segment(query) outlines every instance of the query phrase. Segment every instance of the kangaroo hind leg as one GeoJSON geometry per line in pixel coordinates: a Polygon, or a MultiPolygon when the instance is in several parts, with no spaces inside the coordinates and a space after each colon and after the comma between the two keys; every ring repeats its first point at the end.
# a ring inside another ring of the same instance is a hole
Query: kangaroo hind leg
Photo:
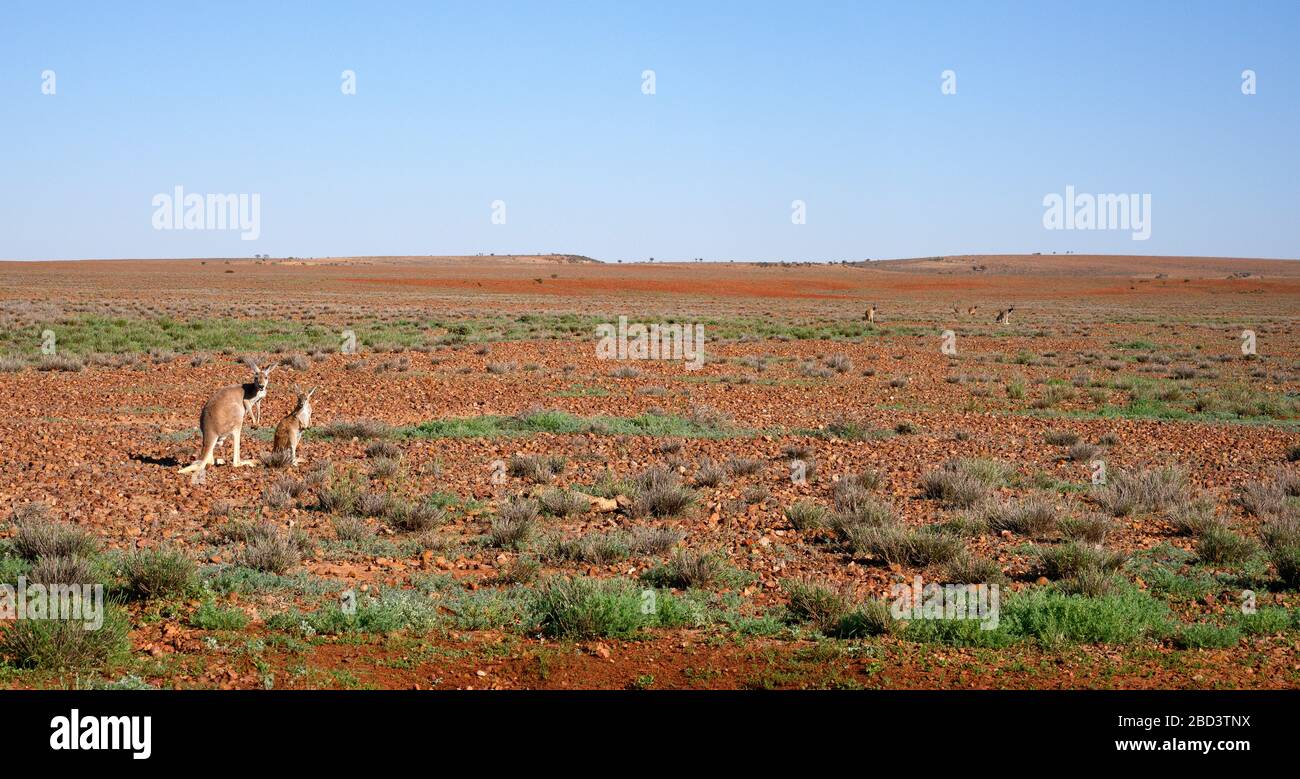
{"type": "Polygon", "coordinates": [[[249,460],[241,460],[240,454],[241,444],[241,431],[237,427],[232,434],[233,444],[233,467],[252,467],[256,462],[249,460]]]}
{"type": "Polygon", "coordinates": [[[218,437],[214,434],[204,432],[203,439],[203,449],[199,459],[178,471],[181,473],[191,473],[201,470],[214,462],[214,452],[218,443],[218,437]]]}

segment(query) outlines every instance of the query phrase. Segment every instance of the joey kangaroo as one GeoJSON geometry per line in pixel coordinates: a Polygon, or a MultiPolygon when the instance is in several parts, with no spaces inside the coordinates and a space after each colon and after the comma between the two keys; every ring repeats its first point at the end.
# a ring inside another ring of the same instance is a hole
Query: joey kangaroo
{"type": "Polygon", "coordinates": [[[276,366],[262,370],[254,363],[251,382],[223,387],[215,392],[203,406],[200,416],[200,428],[203,440],[201,457],[190,465],[181,469],[180,473],[190,473],[203,470],[206,466],[215,464],[215,451],[228,435],[233,438],[233,466],[238,467],[252,466],[257,464],[252,460],[240,460],[241,430],[243,421],[253,404],[265,396],[269,381],[269,376],[276,366]]]}
{"type": "Polygon", "coordinates": [[[279,422],[275,430],[272,449],[273,453],[288,450],[291,456],[291,464],[295,466],[301,462],[297,455],[298,446],[301,439],[302,431],[310,427],[312,409],[310,399],[318,387],[314,387],[306,392],[294,384],[297,401],[294,409],[279,422]]]}
{"type": "Polygon", "coordinates": [[[874,324],[877,310],[875,304],[871,304],[864,314],[864,320],[870,323],[874,324]]]}
{"type": "Polygon", "coordinates": [[[995,319],[995,323],[1000,324],[1005,324],[1009,323],[1011,313],[1016,309],[1012,306],[999,311],[995,319]]]}

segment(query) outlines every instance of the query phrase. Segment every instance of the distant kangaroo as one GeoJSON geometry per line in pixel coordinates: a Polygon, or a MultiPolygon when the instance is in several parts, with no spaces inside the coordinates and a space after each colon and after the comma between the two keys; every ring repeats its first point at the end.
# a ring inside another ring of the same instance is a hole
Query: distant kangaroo
{"type": "Polygon", "coordinates": [[[870,323],[874,324],[877,310],[875,305],[871,304],[866,311],[864,315],[864,320],[870,323]]]}
{"type": "Polygon", "coordinates": [[[215,463],[215,451],[227,435],[233,438],[233,456],[232,465],[236,467],[255,466],[256,461],[240,459],[241,433],[243,421],[253,403],[265,396],[269,381],[269,376],[276,366],[262,370],[254,362],[252,380],[246,383],[226,386],[216,391],[203,406],[200,416],[200,425],[203,441],[200,458],[190,465],[181,469],[179,473],[193,473],[215,463]]]}
{"type": "Polygon", "coordinates": [[[1000,324],[1005,324],[1009,323],[1011,313],[1015,310],[1014,306],[999,311],[995,319],[995,323],[1000,324]]]}
{"type": "Polygon", "coordinates": [[[973,316],[977,310],[978,310],[979,306],[971,306],[966,310],[967,315],[973,316]]]}
{"type": "Polygon", "coordinates": [[[310,427],[312,409],[310,400],[317,388],[304,392],[295,384],[294,389],[298,399],[293,410],[280,421],[275,430],[272,449],[273,453],[289,450],[291,458],[290,462],[294,467],[301,462],[297,455],[298,446],[301,439],[302,431],[310,427]]]}

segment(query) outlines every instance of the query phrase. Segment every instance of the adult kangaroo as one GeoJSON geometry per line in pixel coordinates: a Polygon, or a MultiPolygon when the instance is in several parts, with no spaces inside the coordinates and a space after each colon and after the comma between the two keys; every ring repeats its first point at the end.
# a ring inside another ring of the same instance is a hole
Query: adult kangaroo
{"type": "Polygon", "coordinates": [[[255,362],[252,366],[253,373],[251,381],[241,384],[230,385],[217,390],[203,406],[200,415],[200,428],[203,440],[201,456],[194,463],[181,469],[179,473],[193,473],[215,463],[215,451],[227,435],[232,436],[233,452],[232,466],[237,467],[248,467],[256,465],[256,460],[241,460],[241,432],[244,419],[253,405],[266,395],[270,375],[276,365],[261,370],[255,362]]]}

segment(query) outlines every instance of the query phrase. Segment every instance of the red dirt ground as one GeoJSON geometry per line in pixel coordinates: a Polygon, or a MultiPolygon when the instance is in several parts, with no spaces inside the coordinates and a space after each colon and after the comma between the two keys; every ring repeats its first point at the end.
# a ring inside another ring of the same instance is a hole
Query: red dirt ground
{"type": "MultiPolygon", "coordinates": [[[[895,578],[919,571],[862,563],[834,550],[821,534],[792,529],[783,508],[801,497],[829,503],[832,481],[790,485],[781,449],[795,443],[812,446],[826,476],[872,468],[884,476],[879,492],[914,527],[953,518],[915,488],[922,473],[952,457],[986,457],[1013,463],[1026,480],[1037,473],[1062,482],[1086,482],[1088,469],[1042,441],[1047,431],[1067,429],[1090,441],[1115,436],[1105,456],[1113,469],[1180,464],[1196,487],[1210,492],[1244,534],[1259,524],[1231,500],[1241,486],[1273,477],[1296,439],[1294,416],[1260,424],[1101,417],[1097,411],[1129,400],[1121,388],[1083,389],[1045,415],[1031,412],[1047,381],[1135,374],[1172,383],[1171,370],[1204,362],[1188,392],[1242,386],[1284,402],[1300,392],[1300,262],[1241,259],[1095,257],[1070,255],[929,258],[853,265],[649,264],[607,265],[550,258],[337,258],[303,261],[196,260],[0,263],[0,303],[12,321],[93,313],[177,318],[255,316],[336,324],[366,313],[381,317],[554,313],[743,317],[788,322],[859,322],[867,303],[879,306],[881,335],[849,340],[736,339],[709,343],[709,363],[695,375],[672,363],[638,363],[639,377],[616,378],[586,336],[493,343],[487,355],[457,344],[406,352],[407,370],[375,372],[387,354],[321,355],[304,370],[281,368],[263,414],[270,421],[288,411],[290,383],[318,385],[315,424],[364,415],[396,426],[452,416],[516,414],[542,405],[584,415],[631,416],[658,408],[685,415],[698,406],[719,410],[744,428],[786,430],[753,438],[686,441],[679,456],[688,474],[700,458],[752,457],[764,461],[759,473],[704,490],[696,509],[661,523],[685,530],[687,546],[718,549],[754,580],[742,596],[756,607],[779,608],[783,579],[816,578],[881,596],[895,578]],[[846,415],[874,429],[912,422],[918,432],[867,441],[826,440],[806,434],[846,415]],[[1103,367],[1127,341],[1151,341],[1170,362],[1103,367]],[[799,366],[838,353],[854,363],[845,374],[810,377],[799,366]],[[1241,360],[1236,338],[1243,327],[1259,332],[1260,358],[1241,360]],[[937,353],[937,333],[955,328],[962,350],[952,360],[937,353]],[[1023,401],[1005,397],[1001,387],[1020,376],[1029,387],[1023,401]],[[994,327],[994,312],[1016,305],[1012,327],[994,327]],[[536,367],[497,375],[486,370],[494,362],[536,367]],[[746,506],[744,490],[760,486],[770,497],[746,506]],[[770,358],[765,370],[746,368],[743,358],[770,358]]],[[[443,637],[321,640],[306,654],[267,649],[279,686],[486,687],[1251,687],[1300,686],[1295,632],[1248,638],[1231,650],[1176,650],[1168,646],[1039,648],[993,651],[925,646],[890,637],[863,643],[738,638],[707,631],[672,631],[641,641],[553,642],[491,630],[443,637]]],[[[196,411],[214,387],[244,378],[234,355],[215,355],[205,364],[142,357],[74,372],[0,372],[0,393],[11,400],[0,424],[0,511],[41,499],[61,518],[90,527],[115,550],[169,542],[204,557],[226,520],[209,512],[222,501],[325,540],[332,538],[331,519],[300,501],[276,511],[261,506],[261,494],[283,471],[216,468],[200,486],[175,475],[175,465],[194,456],[196,411]]],[[[488,464],[516,453],[562,453],[571,464],[561,483],[589,483],[602,467],[626,476],[665,460],[653,438],[594,435],[537,435],[521,439],[403,440],[404,481],[391,486],[414,495],[440,488],[493,504],[527,484],[493,485],[488,464]]],[[[183,686],[259,686],[263,672],[247,657],[211,650],[188,623],[183,615],[137,617],[132,647],[150,682],[183,686]]],[[[447,571],[477,588],[513,562],[517,553],[473,549],[455,556],[308,558],[301,569],[355,586],[401,587],[412,573],[447,571]]],[[[1106,544],[1131,553],[1163,544],[1193,548],[1159,517],[1125,517],[1106,544]]],[[[1027,586],[1026,538],[986,535],[970,539],[970,550],[999,563],[1017,588],[1027,586]]],[[[306,457],[365,470],[365,441],[308,439],[306,457]]],[[[624,516],[590,514],[551,523],[566,535],[631,525],[624,516]]],[[[450,543],[464,543],[484,532],[487,509],[439,528],[450,543]]],[[[652,561],[634,560],[610,566],[547,569],[549,573],[621,576],[652,561]]],[[[1181,605],[1187,618],[1224,614],[1230,598],[1181,605]]],[[[1261,603],[1297,607],[1295,592],[1266,592],[1261,603]]],[[[59,676],[12,676],[10,685],[54,684],[59,676]]],[[[236,603],[259,615],[280,603],[236,603]]],[[[260,456],[268,444],[245,435],[249,452],[260,456]]],[[[246,635],[267,635],[257,618],[246,635]]]]}

